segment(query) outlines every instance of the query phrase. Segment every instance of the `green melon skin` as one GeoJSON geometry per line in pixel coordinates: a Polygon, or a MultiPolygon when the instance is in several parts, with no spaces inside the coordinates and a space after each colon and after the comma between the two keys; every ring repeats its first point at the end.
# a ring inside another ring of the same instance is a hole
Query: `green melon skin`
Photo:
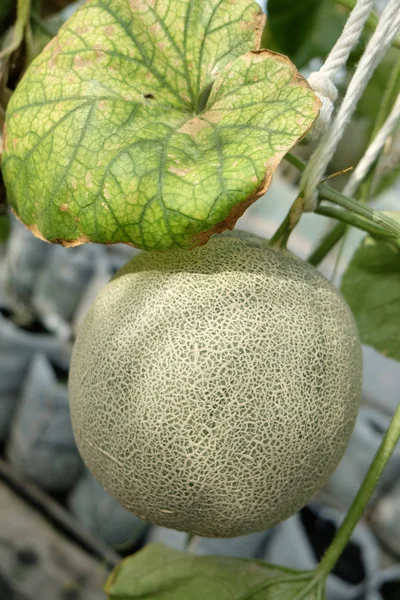
{"type": "Polygon", "coordinates": [[[268,528],[292,515],[320,489],[340,460],[352,432],[360,400],[362,372],[360,343],[352,316],[342,297],[314,268],[290,254],[264,247],[258,237],[214,236],[207,245],[189,252],[143,253],[132,259],[98,295],[76,339],[70,375],[70,404],[76,440],[85,463],[99,482],[125,507],[143,519],[159,525],[211,537],[233,537],[268,528]]]}

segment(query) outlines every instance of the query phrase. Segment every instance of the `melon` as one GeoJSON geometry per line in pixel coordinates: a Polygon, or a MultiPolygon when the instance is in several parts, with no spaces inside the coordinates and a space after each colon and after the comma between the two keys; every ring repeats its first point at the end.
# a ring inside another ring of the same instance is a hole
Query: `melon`
{"type": "Polygon", "coordinates": [[[70,376],[70,404],[75,437],[83,459],[95,478],[125,507],[144,520],[160,525],[208,537],[235,537],[273,526],[300,509],[322,486],[340,461],[353,429],[360,400],[362,372],[360,342],[350,310],[334,287],[314,268],[289,253],[274,249],[255,236],[214,236],[207,245],[189,252],[141,253],[123,267],[99,294],[80,329],[74,348],[70,376]]]}

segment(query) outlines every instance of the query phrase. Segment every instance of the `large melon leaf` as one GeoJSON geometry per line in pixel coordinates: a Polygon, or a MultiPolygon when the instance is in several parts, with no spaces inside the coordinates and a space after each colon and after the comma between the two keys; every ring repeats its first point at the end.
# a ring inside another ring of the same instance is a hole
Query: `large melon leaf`
{"type": "Polygon", "coordinates": [[[116,568],[106,583],[105,590],[110,600],[132,600],[136,599],[175,600],[325,600],[324,583],[320,581],[314,584],[312,572],[298,572],[268,564],[261,561],[217,556],[196,556],[171,549],[158,544],[151,544],[139,552],[123,560],[116,568]]]}
{"type": "Polygon", "coordinates": [[[188,248],[205,242],[212,233],[229,228],[252,202],[265,193],[279,160],[309,129],[318,113],[319,101],[286,57],[258,49],[265,18],[254,0],[89,0],[63,27],[29,69],[9,103],[6,124],[6,140],[2,168],[10,202],[19,218],[39,237],[68,246],[90,241],[104,243],[124,242],[146,249],[188,248]]]}

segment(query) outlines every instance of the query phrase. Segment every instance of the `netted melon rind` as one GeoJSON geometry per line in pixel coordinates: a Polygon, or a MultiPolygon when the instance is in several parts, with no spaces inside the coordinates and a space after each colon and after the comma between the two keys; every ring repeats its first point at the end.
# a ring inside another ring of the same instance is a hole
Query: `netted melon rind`
{"type": "Polygon", "coordinates": [[[206,246],[189,252],[142,253],[125,266],[98,296],[80,331],[75,346],[70,377],[71,412],[77,443],[83,458],[95,477],[120,503],[146,521],[205,536],[232,537],[267,528],[295,513],[323,484],[341,459],[353,428],[361,393],[361,352],[357,333],[351,313],[337,291],[312,267],[290,255],[230,236],[213,237],[206,246]]]}

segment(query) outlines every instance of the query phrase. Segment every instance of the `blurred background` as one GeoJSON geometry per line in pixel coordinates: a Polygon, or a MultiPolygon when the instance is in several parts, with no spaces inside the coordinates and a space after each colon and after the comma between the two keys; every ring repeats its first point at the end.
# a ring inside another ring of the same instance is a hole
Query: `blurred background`
{"type": "MultiPolygon", "coordinates": [[[[123,245],[107,246],[89,245],[68,249],[49,245],[35,238],[4,209],[4,189],[0,187],[0,411],[0,600],[98,600],[106,598],[100,588],[112,567],[124,556],[136,551],[149,542],[159,541],[178,549],[186,548],[187,534],[148,525],[119,506],[91,476],[82,463],[74,442],[69,414],[67,381],[73,339],[92,301],[114,273],[138,251],[123,245]]],[[[364,346],[363,402],[350,443],[338,468],[320,494],[296,515],[270,530],[231,540],[192,539],[189,543],[191,553],[260,558],[298,569],[313,568],[324,553],[355,495],[400,400],[400,364],[364,346]]],[[[400,600],[400,446],[392,458],[365,515],[328,582],[328,600],[400,600]]],[[[391,49],[376,72],[330,165],[331,173],[355,164],[365,150],[382,89],[393,65],[400,61],[400,50],[391,49]]],[[[288,164],[280,166],[268,194],[251,206],[236,226],[269,239],[275,231],[297,195],[298,172],[288,164]]],[[[307,47],[295,46],[292,57],[304,75],[318,68],[337,37],[348,13],[341,4],[326,0],[317,16],[320,22],[307,47]]],[[[380,178],[370,181],[373,206],[390,211],[400,211],[400,131],[391,138],[390,163],[380,160],[380,178]]],[[[43,1],[32,25],[34,36],[33,53],[37,53],[79,5],[64,0],[43,1]]],[[[335,223],[318,215],[306,214],[290,238],[289,249],[306,260],[335,223]]],[[[364,234],[352,229],[317,267],[339,287],[343,272],[364,234]]],[[[0,26],[3,48],[15,14],[15,3],[0,0],[0,26]]],[[[295,152],[306,160],[313,148],[302,143],[295,152]]],[[[351,73],[351,61],[349,69],[341,74],[337,84],[344,87],[351,73]]],[[[18,69],[18,53],[7,67],[10,73],[18,69]]],[[[340,189],[345,181],[346,174],[331,181],[340,189]]],[[[357,50],[351,59],[356,64],[357,50]]]]}

